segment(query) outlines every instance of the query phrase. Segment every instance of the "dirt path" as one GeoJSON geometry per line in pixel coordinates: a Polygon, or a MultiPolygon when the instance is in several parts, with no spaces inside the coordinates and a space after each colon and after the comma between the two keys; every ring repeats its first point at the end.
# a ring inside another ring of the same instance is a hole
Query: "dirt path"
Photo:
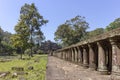
{"type": "Polygon", "coordinates": [[[120,77],[116,77],[116,75],[115,78],[117,79],[111,79],[113,76],[114,78],[114,76],[106,75],[101,75],[97,73],[99,72],[95,71],[92,71],[88,69],[85,69],[81,66],[79,66],[75,64],[71,63],[67,61],[65,61],[55,57],[49,56],[48,58],[47,71],[46,76],[46,80],[120,80],[120,77]]]}

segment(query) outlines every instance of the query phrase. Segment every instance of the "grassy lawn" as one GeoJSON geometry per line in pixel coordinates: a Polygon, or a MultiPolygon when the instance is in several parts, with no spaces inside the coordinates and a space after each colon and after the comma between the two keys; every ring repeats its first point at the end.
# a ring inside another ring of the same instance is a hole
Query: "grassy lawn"
{"type": "Polygon", "coordinates": [[[29,60],[28,60],[24,58],[26,60],[14,59],[13,59],[9,61],[4,62],[0,62],[0,72],[4,72],[9,71],[10,73],[10,74],[3,78],[0,78],[0,80],[19,80],[20,78],[24,78],[26,80],[45,80],[46,69],[47,59],[47,55],[35,55],[34,57],[29,60]],[[15,77],[13,77],[13,75],[15,72],[19,72],[15,70],[10,69],[13,67],[20,67],[24,68],[24,71],[21,72],[28,73],[23,75],[18,75],[15,77]],[[34,68],[32,70],[28,69],[30,67],[32,66],[34,68]]]}

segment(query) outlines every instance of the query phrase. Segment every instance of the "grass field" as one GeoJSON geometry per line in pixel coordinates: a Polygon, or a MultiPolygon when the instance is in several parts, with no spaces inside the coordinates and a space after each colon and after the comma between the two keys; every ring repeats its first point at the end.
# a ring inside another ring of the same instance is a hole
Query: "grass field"
{"type": "Polygon", "coordinates": [[[7,61],[3,62],[5,61],[2,59],[0,59],[4,61],[2,62],[0,62],[0,72],[8,72],[9,70],[10,74],[5,77],[0,78],[0,80],[20,80],[20,77],[22,80],[22,78],[26,80],[45,80],[46,69],[47,59],[47,55],[35,55],[34,57],[29,60],[25,58],[23,59],[25,60],[15,59],[11,59],[7,61]],[[17,71],[10,69],[13,67],[20,67],[24,68],[24,71],[21,71],[28,74],[22,75],[18,75],[15,77],[13,77],[13,74],[17,71]],[[30,67],[32,66],[34,68],[32,70],[28,69],[30,67]]]}

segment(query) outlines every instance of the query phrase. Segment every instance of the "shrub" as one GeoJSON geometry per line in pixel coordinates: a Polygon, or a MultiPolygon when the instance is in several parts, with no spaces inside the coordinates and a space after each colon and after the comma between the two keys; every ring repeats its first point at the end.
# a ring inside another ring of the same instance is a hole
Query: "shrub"
{"type": "Polygon", "coordinates": [[[31,49],[27,49],[23,52],[28,55],[31,53],[31,49]]]}
{"type": "Polygon", "coordinates": [[[43,51],[42,50],[38,50],[37,53],[38,54],[43,54],[43,51]]]}

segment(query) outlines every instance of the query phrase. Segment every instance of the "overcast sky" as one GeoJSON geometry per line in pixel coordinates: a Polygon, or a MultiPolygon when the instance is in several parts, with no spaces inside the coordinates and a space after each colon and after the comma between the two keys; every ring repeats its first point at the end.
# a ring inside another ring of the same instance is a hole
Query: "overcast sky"
{"type": "Polygon", "coordinates": [[[78,15],[83,16],[85,17],[87,22],[88,22],[90,27],[89,30],[93,30],[100,27],[104,28],[108,25],[115,20],[115,19],[120,17],[120,0],[0,0],[0,26],[1,26],[3,30],[8,31],[15,34],[14,27],[17,23],[19,18],[20,12],[19,14],[20,10],[21,6],[22,6],[26,3],[31,4],[31,3],[35,3],[35,5],[39,11],[39,12],[44,18],[49,20],[49,23],[46,25],[42,27],[42,31],[43,31],[46,38],[46,40],[50,40],[54,41],[54,33],[59,25],[64,23],[65,21],[70,19],[78,15]]]}

